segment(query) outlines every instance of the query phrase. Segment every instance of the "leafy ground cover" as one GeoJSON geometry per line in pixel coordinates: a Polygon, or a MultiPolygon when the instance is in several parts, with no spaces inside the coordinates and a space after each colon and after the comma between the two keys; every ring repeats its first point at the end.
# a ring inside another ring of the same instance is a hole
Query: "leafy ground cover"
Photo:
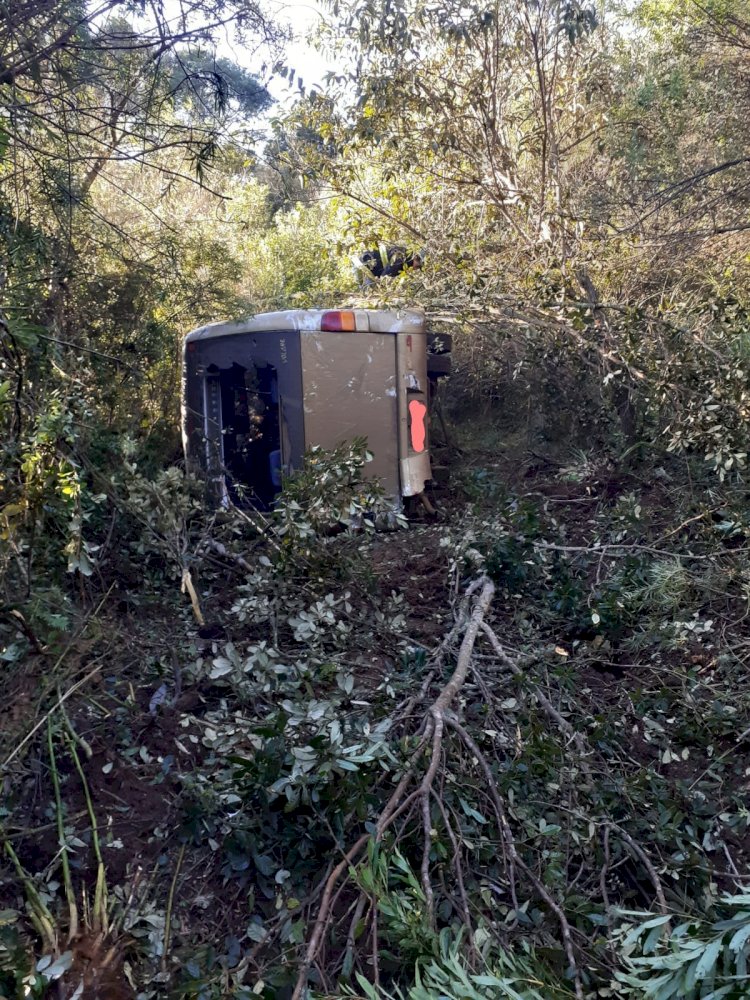
{"type": "Polygon", "coordinates": [[[750,528],[744,491],[670,455],[625,470],[594,454],[548,456],[484,448],[474,440],[440,500],[441,518],[386,532],[349,530],[376,517],[379,500],[359,486],[360,453],[313,457],[315,473],[295,486],[269,524],[243,514],[205,515],[175,470],[151,491],[135,472],[121,510],[138,510],[86,610],[61,621],[23,607],[4,655],[0,984],[6,996],[219,998],[229,996],[501,997],[744,997],[750,924],[747,745],[750,723],[747,687],[750,528]]]}

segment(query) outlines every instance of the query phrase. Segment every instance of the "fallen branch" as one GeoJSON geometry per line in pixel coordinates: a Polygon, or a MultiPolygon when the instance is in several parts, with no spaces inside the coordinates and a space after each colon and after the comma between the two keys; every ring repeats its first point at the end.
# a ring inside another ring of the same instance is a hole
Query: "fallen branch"
{"type": "Polygon", "coordinates": [[[455,718],[449,716],[446,721],[459,735],[476,760],[484,774],[500,831],[513,866],[522,871],[533,885],[538,894],[557,917],[561,930],[565,952],[574,981],[576,997],[582,1000],[584,996],[582,983],[576,961],[572,941],[571,928],[563,910],[540,880],[518,853],[509,820],[488,761],[474,740],[455,718]]]}
{"type": "Polygon", "coordinates": [[[181,594],[187,592],[189,595],[195,619],[199,626],[205,626],[205,620],[201,610],[199,598],[193,582],[189,568],[183,568],[181,586],[181,594]]]}
{"type": "MultiPolygon", "coordinates": [[[[557,924],[575,997],[584,1000],[583,967],[563,899],[546,884],[533,861],[526,857],[514,832],[512,811],[505,801],[490,759],[459,717],[457,702],[470,677],[480,674],[474,651],[480,634],[488,640],[494,662],[523,684],[544,712],[553,730],[559,732],[580,761],[579,768],[593,784],[589,761],[598,757],[594,748],[534,681],[527,667],[545,654],[520,658],[508,651],[485,619],[496,591],[493,582],[484,576],[467,587],[460,602],[456,601],[456,622],[432,656],[432,670],[423,681],[420,691],[409,700],[410,709],[421,703],[424,710],[415,723],[413,714],[400,715],[401,724],[410,725],[416,746],[397,785],[380,812],[372,833],[359,836],[327,878],[291,1000],[302,1000],[308,988],[309,972],[318,967],[322,948],[332,930],[339,901],[351,881],[357,882],[356,866],[361,862],[371,838],[378,842],[394,827],[396,840],[416,833],[420,843],[420,879],[427,922],[436,929],[437,893],[439,885],[468,929],[468,956],[475,954],[469,900],[462,861],[462,841],[456,830],[448,802],[443,799],[439,777],[446,766],[449,746],[463,746],[481,777],[492,823],[499,835],[499,859],[504,866],[505,888],[517,913],[522,883],[540,902],[557,924]],[[434,859],[435,827],[444,828],[453,850],[448,862],[455,884],[449,887],[442,874],[437,878],[434,859]],[[454,670],[431,703],[425,704],[430,683],[439,673],[441,662],[459,644],[454,670]],[[446,734],[456,737],[447,745],[446,734]]],[[[355,962],[356,935],[370,898],[367,962],[371,964],[371,977],[378,980],[378,899],[369,893],[347,898],[345,967],[350,970],[355,962]]],[[[597,820],[603,831],[605,863],[598,879],[606,909],[611,909],[606,882],[612,869],[610,840],[613,834],[620,837],[630,853],[644,866],[653,884],[660,913],[669,912],[659,875],[644,849],[618,823],[597,820]]],[[[491,701],[492,689],[480,683],[485,698],[491,701]]]]}
{"type": "MultiPolygon", "coordinates": [[[[431,921],[434,920],[433,892],[429,874],[429,857],[432,840],[431,799],[435,777],[442,757],[442,742],[447,712],[466,681],[470,669],[472,652],[482,623],[495,593],[494,583],[485,576],[470,585],[467,594],[471,595],[482,588],[467,624],[453,673],[425,714],[420,730],[419,744],[404,775],[382,810],[376,826],[375,841],[379,840],[400,815],[418,801],[421,807],[424,839],[422,866],[422,881],[431,921]],[[417,789],[407,795],[407,791],[415,775],[419,757],[428,740],[432,741],[430,763],[417,789]]],[[[307,988],[308,975],[316,960],[330,921],[333,902],[339,880],[350,869],[370,839],[370,833],[359,837],[331,873],[326,883],[313,930],[307,945],[291,1000],[301,1000],[307,988]]]]}
{"type": "MultiPolygon", "coordinates": [[[[593,752],[585,737],[575,729],[560,713],[541,690],[525,678],[537,700],[548,716],[571,741],[582,756],[581,769],[589,780],[593,780],[586,758],[593,752]]],[[[613,830],[619,835],[645,867],[654,886],[656,896],[662,915],[670,912],[657,871],[644,850],[622,827],[614,823],[610,822],[605,824],[605,830],[613,830]]],[[[518,678],[524,677],[523,672],[516,662],[505,652],[499,639],[488,625],[483,622],[481,628],[489,640],[498,659],[518,678]]],[[[607,910],[609,906],[606,890],[606,884],[603,880],[603,897],[607,910]]],[[[608,836],[605,842],[605,856],[608,851],[608,836]]],[[[606,878],[607,861],[601,878],[606,878]]]]}
{"type": "MultiPolygon", "coordinates": [[[[586,762],[585,758],[590,751],[585,740],[561,714],[537,685],[529,683],[534,696],[548,716],[571,741],[584,759],[581,763],[587,778],[591,779],[591,773],[586,762]]],[[[497,657],[511,672],[515,677],[527,679],[519,666],[506,652],[495,633],[486,623],[482,623],[481,628],[489,640],[497,657]]]]}
{"type": "Polygon", "coordinates": [[[610,822],[605,825],[617,833],[630,848],[635,855],[640,859],[646,869],[653,884],[657,900],[662,914],[666,915],[670,912],[663,889],[661,881],[653,864],[644,850],[632,837],[629,833],[616,823],[610,822]]]}
{"type": "Polygon", "coordinates": [[[253,568],[245,558],[228,550],[224,544],[212,538],[206,538],[203,543],[202,547],[215,553],[223,559],[235,565],[242,571],[246,573],[253,573],[253,568]]]}

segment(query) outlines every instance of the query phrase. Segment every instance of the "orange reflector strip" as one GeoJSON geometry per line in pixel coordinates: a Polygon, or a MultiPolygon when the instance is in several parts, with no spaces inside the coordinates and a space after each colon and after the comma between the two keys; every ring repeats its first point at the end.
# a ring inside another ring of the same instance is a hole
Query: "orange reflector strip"
{"type": "Polygon", "coordinates": [[[321,323],[320,330],[326,332],[349,332],[355,330],[355,315],[353,311],[330,311],[322,314],[321,323]]]}
{"type": "Polygon", "coordinates": [[[426,431],[425,419],[427,411],[425,403],[419,400],[414,399],[409,402],[408,407],[410,419],[410,428],[411,442],[413,449],[418,453],[425,451],[426,431]]]}

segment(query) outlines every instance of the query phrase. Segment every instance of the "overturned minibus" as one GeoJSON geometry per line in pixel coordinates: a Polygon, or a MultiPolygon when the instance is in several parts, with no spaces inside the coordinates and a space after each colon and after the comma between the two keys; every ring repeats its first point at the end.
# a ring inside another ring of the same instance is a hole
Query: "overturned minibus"
{"type": "MultiPolygon", "coordinates": [[[[263,509],[271,506],[284,477],[301,467],[305,451],[314,444],[329,449],[363,435],[373,456],[366,470],[369,477],[378,478],[395,501],[422,494],[430,478],[428,349],[424,314],[418,311],[348,310],[294,310],[261,314],[235,322],[214,323],[192,331],[185,337],[183,365],[183,441],[188,464],[203,470],[219,503],[244,497],[263,509]]],[[[445,372],[445,357],[435,370],[445,372]]]]}

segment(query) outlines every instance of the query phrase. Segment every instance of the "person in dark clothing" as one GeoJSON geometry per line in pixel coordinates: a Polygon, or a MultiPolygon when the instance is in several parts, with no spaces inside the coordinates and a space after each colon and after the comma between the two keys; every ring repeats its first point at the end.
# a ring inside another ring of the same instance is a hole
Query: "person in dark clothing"
{"type": "Polygon", "coordinates": [[[424,251],[411,252],[401,245],[384,245],[376,249],[368,250],[358,257],[356,266],[362,278],[364,287],[368,287],[376,278],[397,276],[407,267],[421,267],[424,259],[424,251]]]}

